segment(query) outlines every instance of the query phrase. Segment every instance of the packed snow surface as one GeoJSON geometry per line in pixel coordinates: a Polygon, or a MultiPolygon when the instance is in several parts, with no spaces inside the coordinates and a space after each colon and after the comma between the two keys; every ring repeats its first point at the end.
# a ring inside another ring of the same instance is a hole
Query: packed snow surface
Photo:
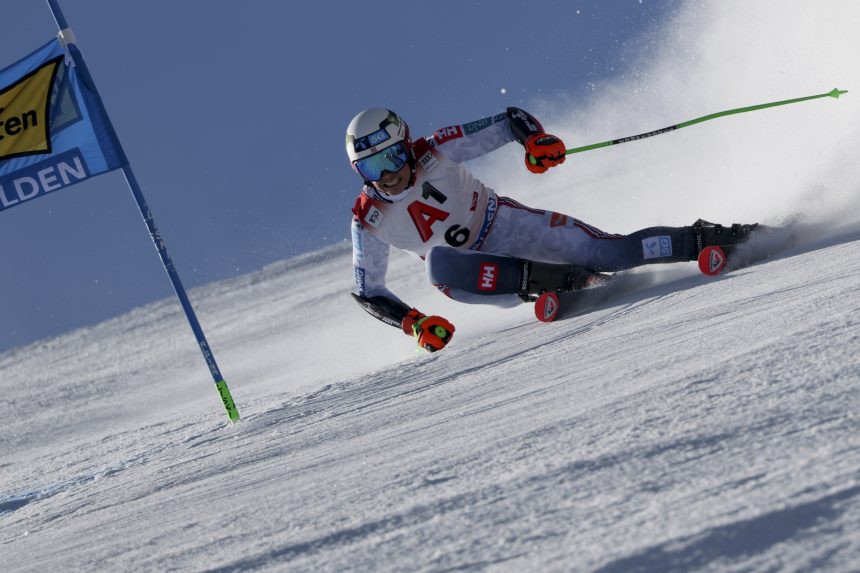
{"type": "Polygon", "coordinates": [[[536,323],[526,307],[509,313],[452,306],[448,314],[461,325],[453,345],[434,355],[392,356],[391,349],[410,345],[403,335],[370,319],[346,296],[348,281],[319,281],[350,263],[346,244],[192,293],[211,328],[212,344],[227,370],[243,419],[230,426],[174,302],[168,300],[106,323],[0,356],[4,419],[0,488],[0,549],[12,570],[413,571],[491,570],[518,571],[858,570],[860,557],[860,231],[788,250],[782,256],[714,280],[672,268],[647,271],[658,283],[570,319],[548,325],[536,323]],[[501,313],[509,323],[489,326],[482,319],[501,313]]]}
{"type": "Polygon", "coordinates": [[[189,293],[243,418],[231,425],[176,300],[163,300],[112,320],[0,354],[0,451],[0,557],[12,571],[660,571],[860,571],[860,327],[860,100],[856,56],[860,51],[860,6],[828,0],[785,9],[778,2],[689,2],[655,39],[658,54],[582,102],[535,102],[530,108],[571,147],[643,132],[724,109],[846,88],[849,95],[726,118],[666,135],[573,157],[537,180],[523,169],[521,150],[504,149],[472,167],[488,185],[529,205],[568,213],[610,232],[628,232],[651,225],[685,225],[701,216],[721,223],[786,221],[798,214],[822,231],[763,263],[712,280],[698,275],[692,264],[641,269],[642,287],[564,321],[540,325],[527,306],[506,310],[458,305],[427,286],[420,261],[400,253],[392,258],[389,287],[423,312],[442,314],[458,327],[452,344],[441,353],[423,355],[404,334],[367,316],[348,296],[352,282],[350,247],[344,243],[189,293]]]}

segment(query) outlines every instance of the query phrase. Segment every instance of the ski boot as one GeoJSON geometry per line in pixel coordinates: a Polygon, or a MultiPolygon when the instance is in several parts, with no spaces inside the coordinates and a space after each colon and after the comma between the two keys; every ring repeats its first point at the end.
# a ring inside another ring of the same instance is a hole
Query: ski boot
{"type": "Polygon", "coordinates": [[[571,265],[543,263],[530,261],[524,266],[523,281],[523,289],[519,294],[524,300],[534,302],[534,311],[537,319],[543,322],[551,322],[556,319],[562,308],[561,296],[571,293],[603,285],[611,279],[612,275],[592,271],[583,267],[571,265]]]}
{"type": "Polygon", "coordinates": [[[563,293],[572,292],[600,285],[609,280],[612,275],[597,272],[575,265],[545,263],[541,262],[526,261],[524,268],[520,293],[521,298],[527,301],[533,301],[541,295],[548,292],[563,293]]]}
{"type": "Polygon", "coordinates": [[[692,226],[693,233],[695,238],[698,265],[701,272],[708,276],[715,276],[720,274],[729,266],[737,268],[751,263],[754,256],[752,252],[746,253],[740,246],[748,241],[759,230],[763,228],[758,224],[734,224],[729,227],[699,219],[692,226]]]}

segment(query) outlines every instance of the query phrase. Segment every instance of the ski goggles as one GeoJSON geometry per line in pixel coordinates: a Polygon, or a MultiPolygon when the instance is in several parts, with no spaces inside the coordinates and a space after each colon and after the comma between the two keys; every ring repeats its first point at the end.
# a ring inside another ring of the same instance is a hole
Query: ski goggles
{"type": "Polygon", "coordinates": [[[353,164],[358,173],[366,180],[372,182],[380,180],[384,171],[388,171],[394,173],[400,170],[407,162],[409,157],[407,149],[403,142],[398,142],[370,156],[355,161],[353,164]]]}

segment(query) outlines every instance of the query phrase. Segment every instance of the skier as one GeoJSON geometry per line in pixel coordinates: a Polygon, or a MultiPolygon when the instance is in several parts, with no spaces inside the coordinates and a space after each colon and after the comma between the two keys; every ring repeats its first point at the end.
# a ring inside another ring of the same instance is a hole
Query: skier
{"type": "Polygon", "coordinates": [[[443,317],[424,314],[404,303],[385,286],[390,245],[410,251],[425,259],[428,278],[441,292],[458,301],[512,307],[546,292],[570,292],[603,280],[602,271],[618,271],[646,264],[693,261],[706,246],[731,246],[746,240],[756,225],[735,225],[726,228],[700,220],[688,227],[652,227],[627,235],[609,234],[565,214],[531,208],[497,194],[466,170],[462,162],[487,154],[515,140],[525,147],[525,168],[538,175],[565,161],[565,146],[559,138],[546,133],[538,120],[522,109],[511,107],[504,112],[468,123],[441,128],[431,137],[412,140],[408,126],[395,112],[380,108],[365,110],[354,117],[347,128],[346,149],[353,169],[362,177],[365,186],[355,203],[352,222],[353,264],[358,293],[352,295],[369,314],[417,339],[419,346],[432,353],[447,346],[456,328],[443,317]]]}

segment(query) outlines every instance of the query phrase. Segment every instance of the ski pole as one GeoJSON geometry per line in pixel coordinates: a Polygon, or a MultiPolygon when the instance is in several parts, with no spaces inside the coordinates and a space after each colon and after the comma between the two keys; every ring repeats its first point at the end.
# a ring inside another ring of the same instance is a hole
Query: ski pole
{"type": "MultiPolygon", "coordinates": [[[[214,380],[217,390],[231,422],[239,421],[239,413],[226,382],[218,366],[174,265],[171,259],[135,176],[97,90],[81,53],[75,42],[63,39],[63,44],[70,55],[85,87],[89,88],[94,95],[95,105],[101,117],[102,127],[116,148],[123,162],[120,168],[124,176],[168,276],[198,344],[204,359],[214,380]]],[[[61,38],[74,38],[57,0],[46,0],[58,26],[61,38]]],[[[10,131],[11,119],[6,125],[6,132],[10,131]]]]}
{"type": "MultiPolygon", "coordinates": [[[[707,115],[691,120],[667,127],[637,135],[607,141],[565,150],[567,155],[638,140],[662,134],[724,116],[795,103],[825,97],[837,98],[841,95],[847,93],[847,90],[840,90],[835,88],[829,92],[810,96],[750,106],[728,110],[707,115]]],[[[529,155],[529,161],[533,164],[537,163],[536,157],[529,155]]]]}

